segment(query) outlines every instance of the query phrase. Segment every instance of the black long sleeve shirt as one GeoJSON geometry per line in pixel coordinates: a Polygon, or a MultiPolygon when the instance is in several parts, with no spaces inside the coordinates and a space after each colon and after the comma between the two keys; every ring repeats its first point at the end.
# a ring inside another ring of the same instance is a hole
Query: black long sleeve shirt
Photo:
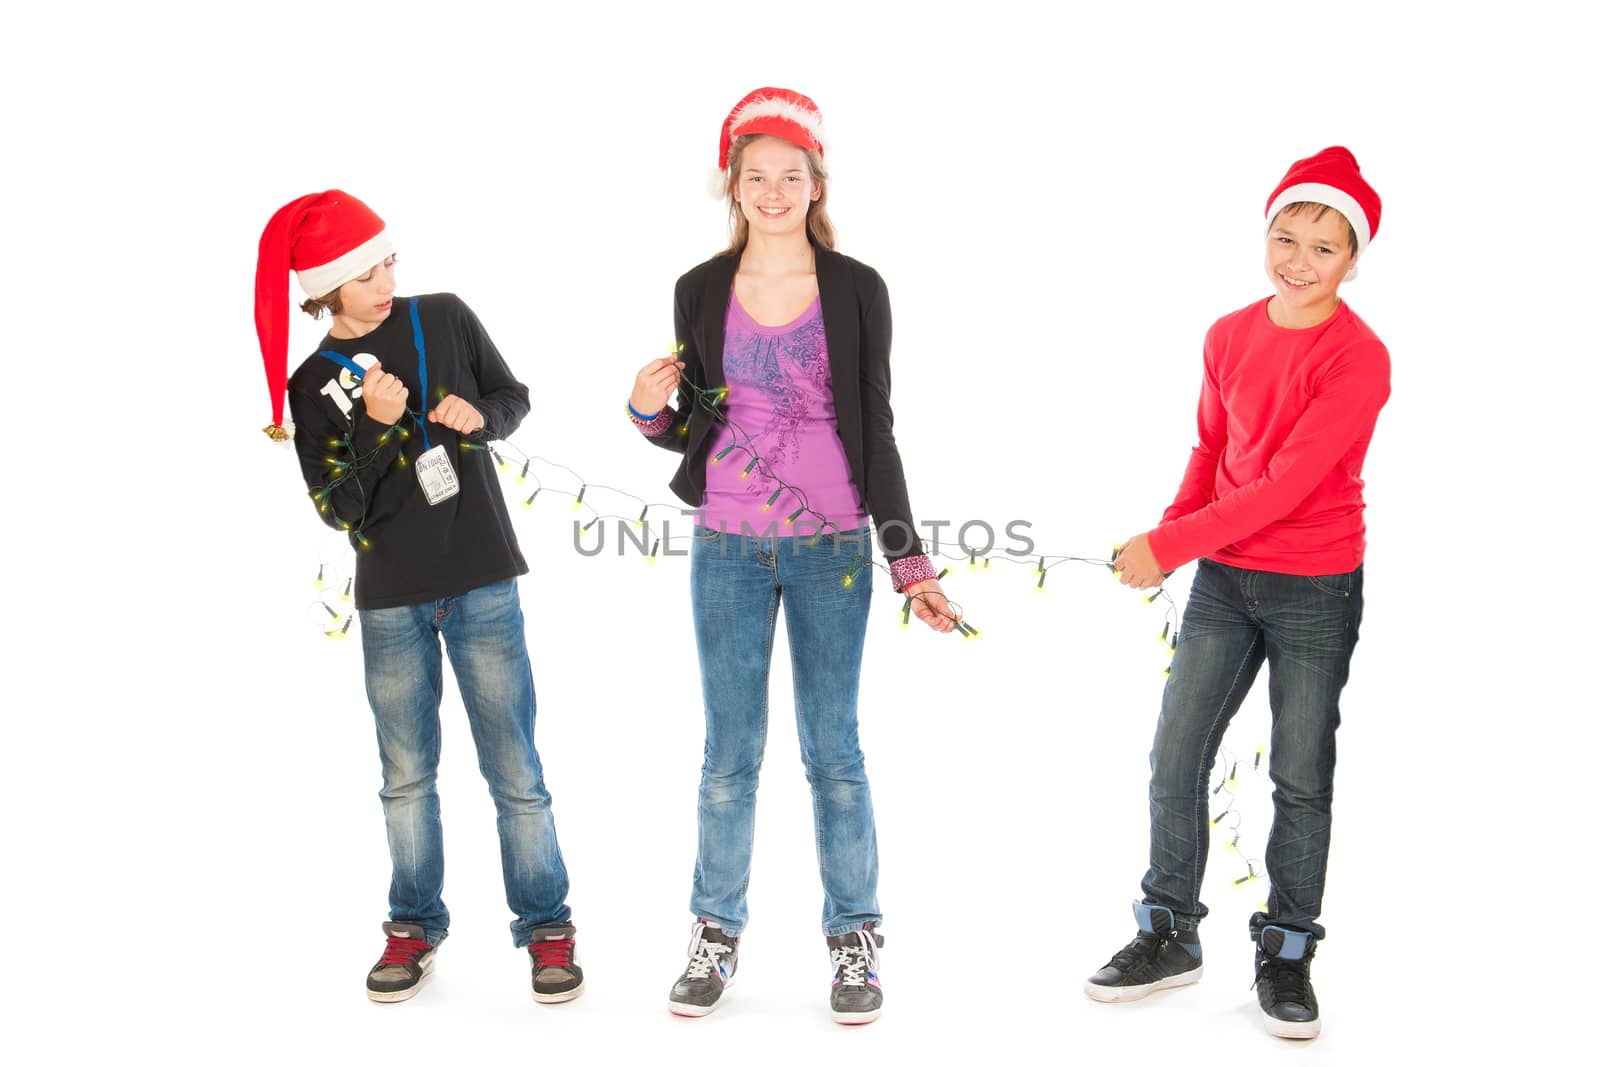
{"type": "MultiPolygon", "coordinates": [[[[357,556],[354,596],[358,609],[375,609],[421,603],[452,596],[527,573],[489,452],[461,449],[462,437],[438,423],[418,423],[406,415],[391,428],[368,417],[355,376],[324,356],[313,354],[292,375],[288,388],[298,457],[317,512],[328,525],[349,531],[357,556]],[[424,425],[430,445],[442,445],[461,485],[457,495],[430,506],[416,477],[415,462],[424,452],[424,425]]],[[[420,411],[423,394],[409,306],[416,299],[426,348],[429,411],[443,395],[457,395],[482,413],[487,425],[472,441],[505,438],[515,431],[529,410],[529,391],[514,376],[472,310],[452,293],[395,299],[389,318],[367,335],[352,340],[325,336],[319,347],[345,355],[364,367],[375,361],[406,384],[410,411],[420,411]]]]}

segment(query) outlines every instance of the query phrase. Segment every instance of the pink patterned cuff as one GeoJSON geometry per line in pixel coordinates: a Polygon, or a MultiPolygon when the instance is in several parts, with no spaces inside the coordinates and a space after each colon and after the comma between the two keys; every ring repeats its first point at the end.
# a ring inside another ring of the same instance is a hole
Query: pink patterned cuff
{"type": "Polygon", "coordinates": [[[668,432],[672,423],[672,411],[671,407],[665,407],[655,416],[648,420],[642,420],[634,415],[632,409],[628,406],[627,411],[629,418],[642,434],[648,437],[659,436],[668,432]]]}
{"type": "Polygon", "coordinates": [[[900,592],[908,585],[935,578],[936,574],[927,555],[912,555],[892,562],[889,567],[895,591],[900,592]]]}

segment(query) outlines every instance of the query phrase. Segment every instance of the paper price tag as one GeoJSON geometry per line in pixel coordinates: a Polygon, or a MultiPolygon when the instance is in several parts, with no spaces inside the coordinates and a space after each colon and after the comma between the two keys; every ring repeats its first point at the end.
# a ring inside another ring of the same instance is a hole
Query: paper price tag
{"type": "Polygon", "coordinates": [[[444,445],[439,445],[425,452],[416,462],[415,466],[420,485],[429,504],[435,505],[457,494],[460,488],[459,481],[450,463],[444,445]]]}

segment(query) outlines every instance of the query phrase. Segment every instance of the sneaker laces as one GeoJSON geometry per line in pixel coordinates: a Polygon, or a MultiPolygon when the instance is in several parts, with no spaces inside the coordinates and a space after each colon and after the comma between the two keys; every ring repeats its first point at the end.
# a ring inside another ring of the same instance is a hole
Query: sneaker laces
{"type": "Polygon", "coordinates": [[[1140,976],[1154,965],[1163,937],[1154,933],[1140,931],[1136,938],[1113,956],[1106,966],[1115,968],[1126,975],[1140,976]]]}
{"type": "Polygon", "coordinates": [[[562,939],[544,940],[531,942],[528,947],[537,967],[541,969],[547,967],[568,968],[572,965],[575,945],[573,938],[560,938],[562,939]]]}
{"type": "Polygon", "coordinates": [[[1264,957],[1258,966],[1253,988],[1265,978],[1269,984],[1274,1002],[1309,1006],[1310,1002],[1308,994],[1310,987],[1308,968],[1308,960],[1286,960],[1273,957],[1264,957]]]}
{"type": "Polygon", "coordinates": [[[393,966],[409,966],[415,963],[417,958],[430,947],[425,939],[390,935],[387,939],[386,947],[377,967],[393,966]]]}
{"type": "Polygon", "coordinates": [[[688,951],[690,959],[685,977],[692,979],[705,979],[717,968],[720,956],[731,953],[733,947],[724,943],[707,940],[703,936],[705,924],[696,924],[688,951]]]}
{"type": "Polygon", "coordinates": [[[853,931],[854,943],[831,949],[830,956],[839,981],[846,985],[866,985],[868,970],[876,967],[877,961],[876,946],[872,940],[871,935],[864,931],[853,931]]]}

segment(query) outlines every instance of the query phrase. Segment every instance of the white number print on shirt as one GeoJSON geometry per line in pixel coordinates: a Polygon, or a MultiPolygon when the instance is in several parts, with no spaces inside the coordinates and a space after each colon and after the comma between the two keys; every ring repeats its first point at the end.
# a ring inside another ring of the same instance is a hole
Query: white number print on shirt
{"type": "MultiPolygon", "coordinates": [[[[337,375],[329,380],[319,392],[334,401],[348,421],[352,420],[353,399],[361,397],[361,383],[345,368],[340,368],[337,375]]],[[[369,353],[359,353],[351,359],[366,371],[378,362],[378,357],[369,353]]]]}

